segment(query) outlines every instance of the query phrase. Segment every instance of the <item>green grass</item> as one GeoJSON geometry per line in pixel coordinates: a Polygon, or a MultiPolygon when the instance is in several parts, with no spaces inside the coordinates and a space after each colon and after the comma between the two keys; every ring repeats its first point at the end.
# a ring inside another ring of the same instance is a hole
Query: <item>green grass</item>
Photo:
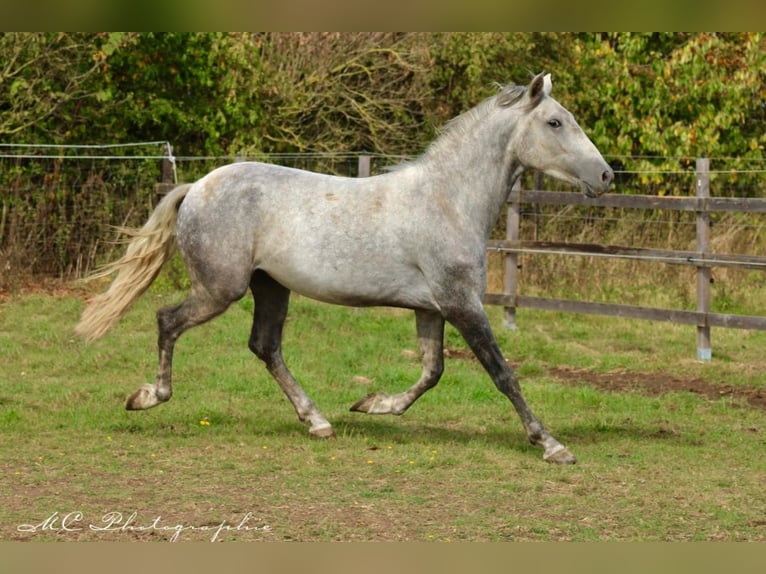
{"type": "Polygon", "coordinates": [[[336,429],[337,440],[312,441],[278,388],[246,346],[252,303],[245,298],[217,320],[186,333],[176,347],[173,400],[144,413],[124,411],[124,399],[140,385],[153,379],[156,362],[155,308],[178,301],[183,294],[151,291],[108,336],[88,346],[71,333],[84,302],[73,296],[26,295],[0,305],[0,538],[46,540],[168,540],[174,532],[160,527],[179,524],[197,527],[179,534],[183,540],[207,540],[212,533],[198,529],[222,523],[235,526],[250,512],[248,525],[271,528],[222,532],[221,540],[393,540],[436,541],[581,540],[766,540],[765,458],[766,414],[725,396],[715,401],[687,391],[658,394],[606,391],[588,383],[589,377],[607,374],[701,380],[750,390],[766,387],[765,333],[713,330],[714,362],[697,363],[693,327],[519,310],[517,332],[503,331],[500,308],[488,309],[506,358],[517,367],[528,402],[555,435],[579,457],[576,467],[557,467],[543,463],[540,450],[527,444],[517,416],[451,328],[445,337],[451,353],[442,382],[401,417],[377,417],[348,412],[353,401],[373,390],[402,391],[419,376],[419,361],[402,352],[417,350],[412,313],[387,309],[356,310],[322,305],[297,297],[293,299],[284,342],[287,364],[336,429]],[[16,527],[76,511],[83,513],[77,532],[38,528],[36,533],[19,532],[16,527]],[[137,513],[133,526],[106,532],[88,529],[108,512],[137,513]],[[557,367],[582,373],[582,381],[565,381],[554,374],[557,367]]]}

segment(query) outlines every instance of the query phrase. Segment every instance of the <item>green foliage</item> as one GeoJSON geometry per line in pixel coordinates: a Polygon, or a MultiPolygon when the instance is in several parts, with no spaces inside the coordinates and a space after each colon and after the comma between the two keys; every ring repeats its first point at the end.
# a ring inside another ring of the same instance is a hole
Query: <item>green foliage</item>
{"type": "MultiPolygon", "coordinates": [[[[167,140],[187,155],[217,155],[246,152],[350,150],[416,154],[433,136],[435,128],[493,92],[495,83],[523,82],[541,69],[553,73],[556,97],[572,109],[605,155],[660,156],[664,158],[729,157],[761,160],[766,139],[766,52],[762,33],[283,33],[102,33],[92,34],[10,33],[0,36],[0,58],[6,63],[0,76],[0,103],[6,111],[0,124],[0,137],[21,141],[54,141],[58,143],[167,140]]],[[[679,168],[677,160],[652,162],[642,158],[626,167],[679,168]]]]}
{"type": "Polygon", "coordinates": [[[524,83],[540,71],[556,72],[567,61],[568,45],[559,34],[547,33],[468,33],[442,33],[434,35],[429,42],[433,64],[429,80],[437,101],[436,113],[441,123],[474,106],[483,99],[495,93],[498,84],[524,83]]]}
{"type": "MultiPolygon", "coordinates": [[[[615,33],[600,35],[578,35],[573,38],[570,64],[563,69],[566,88],[560,92],[562,100],[570,100],[581,124],[588,129],[596,144],[606,154],[621,156],[624,168],[633,171],[655,171],[637,177],[636,186],[659,186],[664,176],[660,170],[694,169],[694,158],[706,156],[713,158],[762,159],[766,136],[766,53],[763,33],[632,34],[615,33]]],[[[728,169],[750,166],[740,161],[727,164],[728,169]]],[[[671,193],[687,193],[687,187],[675,187],[671,193]]],[[[738,188],[752,188],[754,182],[752,178],[738,188]]]]}
{"type": "Polygon", "coordinates": [[[206,33],[146,33],[130,35],[109,59],[109,66],[103,78],[108,100],[113,102],[113,120],[126,136],[138,141],[167,140],[191,154],[224,154],[252,137],[248,130],[259,123],[260,109],[257,99],[259,80],[259,59],[249,36],[240,34],[206,33]]]}
{"type": "MultiPolygon", "coordinates": [[[[83,105],[101,91],[99,78],[107,51],[113,51],[116,36],[77,33],[9,33],[0,33],[0,102],[0,141],[11,141],[31,143],[56,141],[63,143],[71,136],[74,125],[83,119],[81,114],[85,112],[83,105]]],[[[96,109],[96,115],[103,110],[96,109]]]]}

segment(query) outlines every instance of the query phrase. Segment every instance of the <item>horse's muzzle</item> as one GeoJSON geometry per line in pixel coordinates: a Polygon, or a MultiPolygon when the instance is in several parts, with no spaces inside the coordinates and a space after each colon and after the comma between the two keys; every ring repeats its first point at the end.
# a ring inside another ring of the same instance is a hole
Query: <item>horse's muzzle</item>
{"type": "Polygon", "coordinates": [[[609,188],[614,178],[614,172],[611,167],[607,165],[605,170],[601,173],[601,182],[603,186],[605,192],[609,188]]]}
{"type": "Polygon", "coordinates": [[[614,178],[614,173],[611,167],[606,164],[606,169],[601,172],[600,180],[597,184],[593,185],[587,182],[583,182],[582,188],[585,195],[590,198],[594,198],[600,196],[608,190],[614,178]]]}

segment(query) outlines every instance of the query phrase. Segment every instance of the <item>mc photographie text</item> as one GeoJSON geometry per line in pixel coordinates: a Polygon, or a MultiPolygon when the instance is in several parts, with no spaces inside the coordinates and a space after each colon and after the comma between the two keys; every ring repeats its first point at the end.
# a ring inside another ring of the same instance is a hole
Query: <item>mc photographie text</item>
{"type": "Polygon", "coordinates": [[[202,532],[209,533],[208,540],[212,542],[218,541],[222,534],[228,532],[260,532],[267,533],[271,531],[270,525],[261,523],[249,512],[240,520],[231,522],[224,520],[219,523],[196,526],[164,520],[161,515],[149,520],[141,519],[137,512],[126,514],[119,512],[108,512],[101,516],[100,521],[90,522],[83,512],[75,511],[64,513],[56,511],[41,521],[36,523],[24,524],[17,526],[17,531],[27,533],[38,533],[45,532],[58,534],[62,533],[87,531],[100,532],[152,532],[170,533],[169,542],[177,542],[183,533],[202,532]]]}

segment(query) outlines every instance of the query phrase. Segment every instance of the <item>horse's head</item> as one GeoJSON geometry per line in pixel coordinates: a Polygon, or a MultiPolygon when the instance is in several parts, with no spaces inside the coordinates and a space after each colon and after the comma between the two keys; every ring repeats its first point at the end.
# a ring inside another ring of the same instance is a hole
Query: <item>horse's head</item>
{"type": "Polygon", "coordinates": [[[600,152],[582,130],[571,113],[550,96],[552,84],[549,74],[539,74],[534,78],[521,98],[504,98],[501,92],[497,102],[501,106],[512,106],[522,111],[511,142],[516,156],[524,167],[536,169],[565,182],[579,185],[587,196],[596,197],[608,189],[613,179],[613,171],[603,158],[600,152]]]}

